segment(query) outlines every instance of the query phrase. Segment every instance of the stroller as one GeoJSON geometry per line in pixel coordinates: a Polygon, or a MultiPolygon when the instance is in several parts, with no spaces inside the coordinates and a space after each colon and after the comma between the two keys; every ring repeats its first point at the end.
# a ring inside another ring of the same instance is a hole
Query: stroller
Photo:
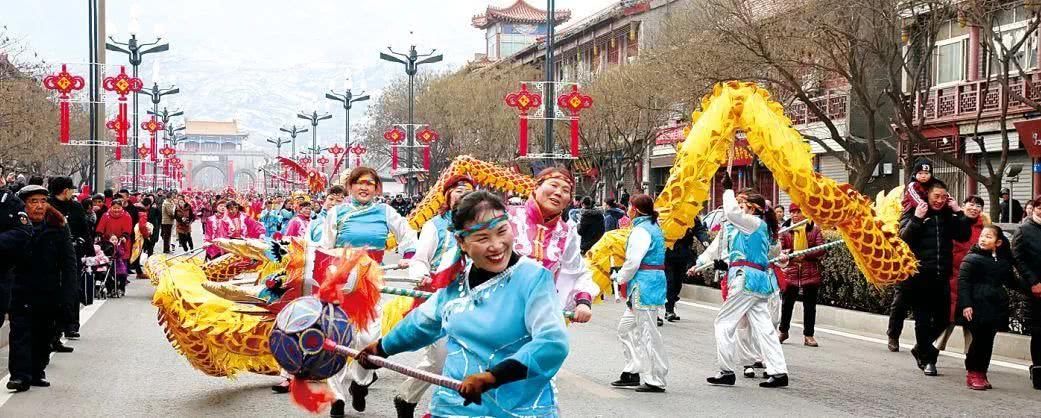
{"type": "Polygon", "coordinates": [[[115,251],[111,243],[105,242],[101,242],[95,245],[95,257],[83,257],[83,270],[84,280],[88,283],[92,283],[92,286],[88,287],[93,289],[93,298],[88,298],[91,302],[95,299],[105,299],[114,293],[109,290],[113,288],[115,283],[115,271],[111,264],[111,261],[115,251]]]}

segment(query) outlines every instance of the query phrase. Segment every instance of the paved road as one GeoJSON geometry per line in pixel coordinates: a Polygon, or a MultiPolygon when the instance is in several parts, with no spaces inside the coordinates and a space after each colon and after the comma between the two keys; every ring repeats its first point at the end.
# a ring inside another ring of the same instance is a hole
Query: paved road
{"type": "MultiPolygon", "coordinates": [[[[558,377],[563,414],[572,417],[667,417],[751,414],[758,416],[788,416],[795,414],[815,416],[1037,416],[1041,410],[1041,392],[1029,389],[1025,371],[1007,367],[994,367],[990,375],[996,389],[977,393],[965,388],[962,361],[949,356],[940,358],[940,377],[923,377],[906,351],[890,354],[879,340],[818,329],[819,349],[788,343],[784,347],[791,374],[791,386],[783,389],[762,389],[756,386],[757,380],[740,378],[736,387],[711,387],[703,379],[716,371],[712,322],[715,312],[711,306],[682,303],[677,309],[683,320],[662,328],[672,366],[666,394],[640,394],[607,386],[616,378],[624,360],[614,330],[622,306],[610,302],[596,307],[592,323],[571,326],[571,354],[558,377]]],[[[0,417],[44,416],[129,417],[150,416],[193,417],[210,416],[306,416],[283,395],[273,395],[268,388],[277,379],[246,374],[235,379],[210,378],[195,371],[170,347],[155,319],[155,310],[150,303],[152,289],[148,281],[133,281],[126,298],[110,300],[84,311],[83,339],[69,343],[77,348],[75,353],[55,355],[47,373],[54,386],[18,394],[0,394],[0,417]]],[[[369,412],[357,416],[392,417],[394,389],[403,379],[389,371],[380,371],[381,378],[369,396],[369,412]]],[[[411,353],[395,358],[410,365],[418,359],[411,353]]]]}

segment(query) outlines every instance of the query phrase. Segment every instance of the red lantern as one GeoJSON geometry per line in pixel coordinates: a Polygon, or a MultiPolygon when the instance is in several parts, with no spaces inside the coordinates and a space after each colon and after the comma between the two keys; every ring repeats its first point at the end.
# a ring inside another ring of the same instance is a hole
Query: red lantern
{"type": "Polygon", "coordinates": [[[395,127],[385,132],[383,136],[387,141],[391,143],[392,170],[397,170],[399,163],[398,144],[405,140],[406,132],[396,125],[395,127]]]}
{"type": "Polygon", "coordinates": [[[557,104],[571,113],[570,134],[571,132],[571,154],[575,157],[579,157],[579,112],[592,106],[593,102],[591,97],[580,93],[577,85],[572,85],[572,89],[570,93],[564,94],[558,97],[557,104]]]}
{"type": "Polygon", "coordinates": [[[328,149],[328,152],[333,155],[334,166],[331,174],[334,175],[338,171],[340,166],[343,161],[338,156],[346,151],[346,150],[338,144],[333,144],[335,145],[328,149]]]}
{"type": "Polygon", "coordinates": [[[351,148],[351,153],[356,154],[356,166],[361,166],[361,161],[360,159],[361,155],[366,153],[368,150],[359,143],[351,148]]]}
{"type": "Polygon", "coordinates": [[[416,132],[416,139],[426,146],[424,148],[423,160],[424,170],[429,171],[430,167],[431,151],[431,144],[439,139],[439,134],[427,126],[416,132]]]}
{"type": "MultiPolygon", "coordinates": [[[[139,78],[129,77],[125,71],[125,66],[120,66],[120,74],[114,77],[106,77],[103,81],[103,88],[108,91],[112,91],[119,95],[118,115],[116,119],[120,121],[116,137],[119,145],[123,146],[127,145],[127,132],[129,125],[127,114],[127,103],[126,96],[141,90],[143,84],[139,78]]],[[[120,159],[121,151],[120,147],[116,147],[116,159],[120,159]]]]}
{"type": "Polygon", "coordinates": [[[505,98],[505,102],[508,106],[516,108],[520,113],[519,139],[518,152],[520,156],[526,156],[528,149],[528,112],[533,109],[537,109],[542,103],[542,97],[527,90],[527,84],[522,83],[519,91],[509,93],[505,98]]]}
{"type": "Polygon", "coordinates": [[[146,145],[141,145],[137,150],[139,157],[142,161],[141,162],[141,170],[140,172],[143,177],[146,171],[144,159],[152,152],[146,145]]]}
{"type": "Polygon", "coordinates": [[[323,155],[317,159],[317,163],[321,166],[321,171],[324,172],[326,167],[326,165],[331,161],[325,156],[323,155]]]}
{"type": "Polygon", "coordinates": [[[60,103],[60,139],[61,143],[65,144],[69,142],[70,118],[69,94],[74,90],[79,90],[83,88],[85,84],[84,79],[79,76],[74,76],[67,71],[66,64],[62,64],[61,71],[56,74],[45,77],[43,83],[44,87],[51,90],[55,90],[60,93],[59,99],[60,103]]]}
{"type": "Polygon", "coordinates": [[[157,139],[157,132],[164,129],[164,124],[154,116],[151,118],[141,123],[141,128],[149,132],[150,134],[151,153],[150,158],[154,163],[157,159],[156,157],[157,139]]]}
{"type": "MultiPolygon", "coordinates": [[[[125,141],[125,137],[128,126],[128,121],[121,115],[117,115],[115,118],[106,122],[106,127],[111,130],[115,131],[117,140],[122,137],[121,141],[125,141]]],[[[121,160],[121,146],[117,146],[115,150],[115,156],[116,160],[121,160]]],[[[120,145],[125,145],[125,142],[116,142],[120,145]]]]}

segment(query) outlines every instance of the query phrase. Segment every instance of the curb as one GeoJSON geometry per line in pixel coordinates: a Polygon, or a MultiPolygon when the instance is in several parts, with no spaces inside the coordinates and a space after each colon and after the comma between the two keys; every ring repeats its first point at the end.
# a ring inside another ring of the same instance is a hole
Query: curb
{"type": "MultiPolygon", "coordinates": [[[[885,339],[888,326],[888,316],[817,304],[816,324],[824,327],[844,330],[885,339]]],[[[999,332],[995,339],[993,353],[994,357],[1001,357],[1030,364],[1030,337],[1006,332],[999,332]]],[[[723,304],[719,289],[701,285],[683,284],[680,295],[682,299],[717,305],[723,304]]],[[[947,343],[946,351],[963,353],[966,349],[961,326],[956,326],[947,343]]],[[[914,321],[905,320],[903,332],[900,339],[901,344],[915,345],[914,321]]],[[[796,302],[792,317],[794,323],[801,323],[803,311],[801,302],[796,302]]]]}

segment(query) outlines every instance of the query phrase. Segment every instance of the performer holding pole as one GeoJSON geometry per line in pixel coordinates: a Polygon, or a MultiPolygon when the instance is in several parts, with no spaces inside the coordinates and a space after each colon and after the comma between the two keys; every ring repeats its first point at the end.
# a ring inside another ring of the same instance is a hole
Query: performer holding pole
{"type": "MultiPolygon", "coordinates": [[[[393,233],[397,238],[399,246],[406,259],[411,258],[417,236],[404,218],[387,204],[374,202],[374,198],[382,192],[382,185],[376,171],[368,167],[355,167],[345,182],[351,197],[347,201],[330,209],[324,221],[324,227],[317,246],[323,248],[368,248],[370,257],[377,262],[382,262],[388,234],[393,233]]],[[[377,378],[373,372],[362,368],[356,363],[351,363],[339,374],[330,380],[337,396],[330,413],[334,417],[344,415],[344,393],[350,393],[354,410],[364,411],[369,387],[377,378]],[[342,383],[349,375],[351,380],[349,388],[345,391],[342,383]]],[[[376,319],[367,329],[356,330],[351,346],[358,349],[367,346],[380,335],[380,320],[376,319]]],[[[403,260],[400,265],[408,265],[403,260]]]]}
{"type": "Polygon", "coordinates": [[[732,180],[729,174],[723,178],[723,212],[727,222],[705,252],[699,258],[699,263],[709,262],[710,257],[719,257],[711,261],[716,269],[727,272],[727,298],[720,310],[715,322],[715,331],[720,372],[706,380],[712,384],[734,385],[736,379],[734,371],[738,366],[738,353],[736,335],[738,324],[742,317],[747,317],[752,334],[764,357],[768,380],[760,383],[760,387],[776,387],[787,386],[788,380],[786,363],[768,307],[770,297],[779,291],[776,279],[768,265],[770,247],[778,228],[774,212],[767,209],[765,199],[760,195],[751,191],[742,193],[741,199],[735,197],[732,180]],[[719,246],[728,244],[729,251],[723,254],[718,251],[719,246]]]}
{"type": "Polygon", "coordinates": [[[368,346],[358,358],[363,367],[378,367],[367,360],[366,355],[385,357],[428,346],[441,337],[446,338],[447,355],[442,373],[448,378],[463,381],[458,391],[442,387],[436,389],[431,400],[430,411],[433,416],[557,416],[556,393],[550,382],[568,355],[568,339],[551,273],[538,263],[514,253],[514,234],[507,220],[506,209],[500,198],[484,191],[477,191],[465,196],[453,212],[452,228],[460,248],[467,256],[467,265],[462,276],[411,313],[382,339],[368,346]]]}
{"type": "Polygon", "coordinates": [[[575,313],[574,322],[583,323],[592,319],[591,302],[601,292],[592,279],[592,273],[581,253],[579,236],[576,229],[568,225],[562,218],[562,213],[573,197],[574,179],[567,169],[560,167],[551,167],[543,170],[536,176],[536,186],[525,205],[510,212],[509,221],[516,236],[515,251],[540,263],[552,273],[560,302],[564,308],[575,313]]]}
{"type": "Polygon", "coordinates": [[[668,372],[669,364],[664,344],[656,323],[658,309],[664,306],[667,286],[665,274],[665,242],[663,234],[657,224],[657,213],[653,207],[653,199],[644,193],[631,197],[628,216],[633,219],[633,228],[626,245],[626,257],[620,270],[611,277],[613,281],[629,284],[627,307],[618,325],[618,336],[623,346],[626,362],[619,380],[612,383],[615,387],[638,386],[636,392],[665,392],[665,378],[668,372]]]}
{"type": "MultiPolygon", "coordinates": [[[[444,184],[442,192],[445,196],[445,202],[439,215],[426,222],[422,228],[416,246],[416,251],[408,266],[408,277],[419,281],[418,290],[433,292],[448,285],[459,273],[462,262],[455,237],[450,232],[452,212],[462,198],[473,191],[476,183],[469,175],[456,175],[449,178],[444,184]],[[443,265],[445,270],[437,271],[443,265]]],[[[419,400],[429,387],[430,383],[410,377],[399,388],[393,403],[399,417],[413,417],[419,400]]],[[[423,349],[423,357],[416,369],[439,373],[443,367],[446,354],[444,338],[423,349]]],[[[418,298],[412,308],[417,307],[424,301],[418,298]]]]}

